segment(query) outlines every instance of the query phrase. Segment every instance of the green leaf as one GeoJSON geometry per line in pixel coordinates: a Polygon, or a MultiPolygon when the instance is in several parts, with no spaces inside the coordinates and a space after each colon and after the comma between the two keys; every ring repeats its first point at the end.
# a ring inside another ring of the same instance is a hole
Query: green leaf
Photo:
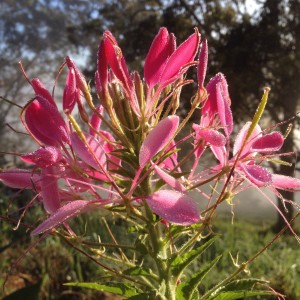
{"type": "Polygon", "coordinates": [[[154,291],[148,291],[150,292],[143,293],[127,298],[129,300],[151,300],[155,299],[156,292],[154,291]]]}
{"type": "Polygon", "coordinates": [[[180,257],[178,256],[173,260],[171,264],[172,272],[173,276],[177,277],[181,276],[180,275],[188,265],[189,265],[205,251],[208,247],[214,243],[214,242],[218,237],[219,236],[215,236],[199,247],[186,253],[180,257]]]}
{"type": "Polygon", "coordinates": [[[218,290],[216,294],[209,298],[209,300],[231,300],[243,298],[261,295],[271,295],[273,294],[269,291],[263,290],[254,290],[256,284],[267,284],[268,282],[266,281],[254,278],[250,278],[246,279],[243,279],[235,280],[218,290]]]}
{"type": "Polygon", "coordinates": [[[274,294],[272,292],[268,291],[230,291],[226,292],[223,292],[219,293],[214,297],[209,298],[209,300],[227,300],[244,299],[249,297],[258,296],[274,296],[274,294]]]}
{"type": "Polygon", "coordinates": [[[117,295],[120,295],[125,297],[129,297],[140,294],[142,291],[139,289],[133,286],[128,283],[111,282],[103,283],[100,284],[91,282],[92,283],[86,282],[77,283],[73,282],[75,283],[67,283],[63,285],[69,286],[80,287],[92,289],[100,291],[107,292],[117,295]]]}
{"type": "Polygon", "coordinates": [[[217,257],[206,266],[199,271],[194,274],[189,280],[180,284],[177,289],[176,296],[176,300],[194,300],[195,298],[195,293],[197,293],[197,288],[203,279],[216,264],[220,259],[223,255],[220,255],[217,257]]]}
{"type": "MultiPolygon", "coordinates": [[[[176,295],[176,300],[185,300],[187,299],[183,290],[179,287],[178,287],[176,295]]],[[[192,295],[192,296],[191,300],[199,300],[200,296],[198,291],[196,290],[195,290],[192,295]]]]}
{"type": "Polygon", "coordinates": [[[235,280],[231,282],[222,288],[221,289],[222,293],[224,291],[238,291],[249,290],[253,289],[256,284],[266,284],[269,282],[267,281],[254,278],[246,278],[248,279],[243,279],[235,280]]]}
{"type": "Polygon", "coordinates": [[[123,274],[133,276],[151,276],[152,278],[153,274],[150,270],[137,266],[138,267],[133,267],[125,270],[124,269],[123,274]]]}
{"type": "Polygon", "coordinates": [[[175,300],[180,300],[178,299],[187,300],[193,300],[195,295],[196,289],[203,279],[208,273],[216,264],[220,259],[223,255],[219,255],[205,267],[201,269],[197,272],[186,282],[180,284],[177,289],[178,297],[179,298],[175,300]]]}

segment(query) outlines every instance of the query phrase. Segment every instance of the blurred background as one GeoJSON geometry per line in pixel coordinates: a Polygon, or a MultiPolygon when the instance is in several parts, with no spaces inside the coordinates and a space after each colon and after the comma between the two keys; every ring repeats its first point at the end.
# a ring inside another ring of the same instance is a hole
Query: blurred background
{"type": "MultiPolygon", "coordinates": [[[[6,168],[20,163],[14,156],[6,154],[14,149],[18,152],[28,151],[30,144],[23,135],[15,131],[21,130],[19,118],[20,109],[4,100],[8,100],[22,106],[35,95],[19,68],[20,60],[29,78],[38,77],[51,91],[58,70],[67,55],[71,56],[90,81],[92,88],[96,62],[96,52],[103,31],[109,29],[116,37],[122,49],[130,70],[142,70],[143,63],[152,40],[161,26],[165,26],[177,36],[177,45],[193,32],[194,27],[198,27],[202,37],[208,39],[209,59],[207,81],[217,72],[225,73],[228,82],[237,132],[244,122],[250,120],[255,111],[265,86],[271,87],[271,92],[263,123],[265,129],[283,121],[277,129],[284,133],[292,123],[292,130],[286,139],[284,151],[298,151],[300,144],[299,120],[297,116],[300,102],[300,0],[154,0],[150,1],[140,0],[89,0],[1,0],[0,5],[0,122],[0,168],[6,168]]],[[[84,291],[64,288],[61,284],[68,281],[92,280],[100,276],[102,271],[53,237],[34,246],[30,251],[25,251],[33,242],[26,231],[26,226],[13,231],[13,224],[5,218],[18,220],[18,215],[7,214],[7,210],[16,211],[31,199],[32,195],[8,189],[1,185],[0,190],[1,220],[0,265],[1,283],[7,280],[5,295],[12,294],[4,299],[24,299],[24,289],[33,289],[29,293],[30,300],[37,299],[107,299],[100,293],[88,293],[84,291]],[[22,297],[12,293],[17,290],[22,290],[22,297]]],[[[236,225],[230,225],[232,207],[224,205],[222,215],[223,221],[217,224],[225,239],[217,246],[221,252],[224,246],[234,253],[241,252],[244,258],[260,248],[248,249],[244,247],[252,238],[255,245],[262,244],[285,225],[272,206],[259,195],[251,192],[239,196],[234,207],[236,225]]],[[[300,299],[300,275],[299,246],[293,237],[286,236],[254,267],[253,275],[271,278],[271,285],[287,295],[287,299],[300,299]]],[[[299,170],[296,154],[286,158],[293,166],[274,168],[274,172],[295,176],[299,170]]],[[[84,216],[75,221],[81,224],[92,223],[90,230],[99,231],[100,222],[96,216],[84,216]]],[[[189,108],[189,99],[193,93],[190,88],[185,88],[180,110],[183,116],[189,108]]],[[[23,221],[33,224],[42,213],[36,207],[23,221]]],[[[65,76],[56,84],[56,99],[60,99],[65,76]]],[[[282,193],[284,197],[299,203],[299,194],[282,193]]],[[[295,210],[291,204],[285,216],[290,220],[295,210]]],[[[224,261],[228,263],[228,271],[234,267],[227,257],[224,261]]],[[[274,200],[282,210],[281,201],[274,200]]],[[[195,115],[195,123],[200,117],[195,115]]],[[[222,276],[221,272],[214,277],[222,276]]]]}

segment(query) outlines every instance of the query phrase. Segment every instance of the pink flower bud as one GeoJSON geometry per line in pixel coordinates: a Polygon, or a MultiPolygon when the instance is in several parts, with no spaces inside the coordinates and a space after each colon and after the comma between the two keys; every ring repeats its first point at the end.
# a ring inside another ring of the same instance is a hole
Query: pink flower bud
{"type": "Polygon", "coordinates": [[[199,56],[199,60],[197,72],[198,82],[199,88],[202,89],[203,87],[204,82],[206,74],[207,69],[208,57],[208,50],[207,41],[205,38],[202,42],[201,48],[199,56]]]}
{"type": "Polygon", "coordinates": [[[73,69],[75,73],[76,83],[76,87],[80,89],[83,93],[87,93],[89,90],[88,85],[84,76],[82,73],[71,59],[68,55],[66,58],[66,62],[69,69],[73,69]]]}
{"type": "Polygon", "coordinates": [[[76,77],[74,69],[71,67],[70,66],[66,80],[66,85],[64,90],[63,99],[63,109],[65,113],[71,113],[75,105],[76,101],[76,77]]]}
{"type": "MultiPolygon", "coordinates": [[[[131,94],[132,88],[132,84],[123,54],[114,37],[109,31],[105,31],[103,35],[103,47],[100,43],[101,47],[100,48],[102,55],[98,60],[103,61],[104,59],[103,57],[102,46],[104,51],[107,62],[115,75],[123,85],[128,94],[131,94]]],[[[101,78],[104,74],[102,68],[98,69],[100,80],[105,82],[106,78],[101,78]]]]}
{"type": "Polygon", "coordinates": [[[35,138],[46,145],[53,146],[57,146],[63,143],[69,143],[69,136],[68,129],[65,123],[56,106],[52,105],[51,103],[41,96],[37,96],[26,108],[25,113],[25,121],[28,129],[35,138]]]}
{"type": "Polygon", "coordinates": [[[144,68],[144,76],[147,83],[150,89],[158,83],[159,81],[168,59],[175,49],[174,48],[174,43],[168,32],[166,28],[161,28],[160,30],[154,39],[152,43],[146,58],[144,68]]]}
{"type": "Polygon", "coordinates": [[[160,79],[160,83],[163,84],[167,82],[170,83],[174,81],[180,77],[187,69],[181,69],[189,63],[193,61],[197,52],[200,41],[200,33],[196,30],[197,31],[193,34],[178,47],[172,54],[168,60],[163,71],[160,79]]]}

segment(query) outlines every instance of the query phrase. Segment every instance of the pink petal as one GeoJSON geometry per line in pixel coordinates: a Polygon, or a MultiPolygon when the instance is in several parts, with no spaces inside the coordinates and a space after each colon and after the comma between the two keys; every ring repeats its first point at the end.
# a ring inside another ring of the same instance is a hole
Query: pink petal
{"type": "Polygon", "coordinates": [[[114,137],[112,136],[110,132],[104,131],[100,131],[101,135],[103,135],[107,140],[113,142],[111,143],[107,142],[103,140],[103,149],[111,162],[108,162],[108,168],[111,169],[116,169],[121,163],[121,159],[110,153],[111,152],[120,148],[120,146],[114,145],[115,141],[114,137]]]}
{"type": "Polygon", "coordinates": [[[266,168],[256,165],[251,165],[241,164],[239,165],[244,172],[246,176],[248,179],[259,187],[264,186],[271,184],[272,180],[272,175],[266,168]]]}
{"type": "Polygon", "coordinates": [[[42,169],[41,179],[40,183],[41,187],[41,191],[40,196],[41,194],[43,204],[46,210],[49,214],[52,214],[56,212],[60,207],[60,203],[58,185],[58,178],[56,174],[56,169],[52,167],[49,167],[42,169]]]}
{"type": "Polygon", "coordinates": [[[41,148],[31,153],[28,153],[21,156],[22,160],[29,163],[32,163],[42,168],[50,166],[58,162],[62,159],[62,154],[60,149],[52,146],[48,146],[44,148],[41,148]]]}
{"type": "Polygon", "coordinates": [[[213,89],[214,91],[216,87],[219,83],[221,86],[221,92],[224,99],[228,104],[229,105],[231,105],[231,101],[228,90],[228,85],[225,76],[221,73],[219,73],[214,76],[214,77],[210,79],[209,83],[208,83],[206,88],[208,93],[212,95],[213,89]]]}
{"type": "Polygon", "coordinates": [[[88,201],[80,200],[76,200],[69,203],[60,208],[51,216],[41,224],[35,229],[33,230],[31,234],[33,235],[37,235],[45,232],[57,227],[69,219],[74,217],[95,207],[93,205],[87,206],[91,203],[88,201]]]}
{"type": "Polygon", "coordinates": [[[172,53],[172,47],[170,47],[170,36],[166,28],[161,28],[160,30],[154,39],[152,43],[146,58],[144,68],[144,76],[147,83],[150,89],[157,84],[160,78],[168,58],[172,53]]]}
{"type": "Polygon", "coordinates": [[[179,117],[175,115],[167,117],[159,122],[152,130],[145,139],[142,145],[140,150],[139,159],[140,167],[142,168],[160,151],[170,142],[179,125],[179,117]]]}
{"type": "Polygon", "coordinates": [[[279,132],[272,132],[272,133],[264,135],[265,136],[260,137],[253,142],[251,149],[252,151],[256,151],[261,153],[277,151],[280,150],[284,142],[284,138],[282,134],[279,132]]]}
{"type": "Polygon", "coordinates": [[[185,188],[179,181],[172,176],[165,172],[160,168],[156,165],[154,165],[154,168],[156,172],[161,178],[162,179],[169,185],[174,189],[177,191],[181,192],[185,192],[186,189],[185,188]]]}
{"type": "Polygon", "coordinates": [[[97,113],[93,113],[92,118],[91,116],[91,121],[90,121],[92,129],[91,127],[90,129],[90,135],[95,136],[98,131],[99,131],[102,121],[100,117],[98,116],[103,114],[103,106],[101,105],[97,107],[97,113]]]}
{"type": "Polygon", "coordinates": [[[207,85],[206,89],[207,91],[208,97],[203,107],[202,112],[201,124],[204,128],[212,125],[216,114],[219,116],[221,123],[224,127],[224,130],[227,136],[232,132],[233,120],[231,111],[230,106],[231,102],[228,91],[228,86],[225,78],[223,74],[219,73],[211,79],[207,85]]]}
{"type": "MultiPolygon", "coordinates": [[[[162,165],[166,168],[171,170],[172,169],[178,164],[178,160],[177,159],[178,155],[177,152],[174,152],[166,159],[162,162],[162,165]]],[[[172,140],[169,145],[166,149],[166,152],[172,151],[176,150],[175,143],[175,142],[176,141],[172,140]]]]}
{"type": "Polygon", "coordinates": [[[76,101],[75,102],[76,94],[76,79],[75,72],[73,68],[70,68],[66,79],[66,83],[63,96],[63,108],[64,112],[69,113],[71,113],[75,105],[76,101]]]}
{"type": "Polygon", "coordinates": [[[226,144],[226,140],[225,136],[218,131],[213,129],[204,129],[200,126],[196,124],[193,124],[193,128],[196,132],[196,139],[202,138],[208,143],[214,146],[220,147],[225,145],[226,144]]]}
{"type": "Polygon", "coordinates": [[[278,189],[285,189],[300,190],[300,181],[299,179],[288,176],[281,175],[277,174],[273,174],[272,177],[272,186],[278,189]]]}
{"type": "Polygon", "coordinates": [[[40,177],[38,174],[36,174],[29,170],[21,169],[17,169],[13,168],[15,169],[10,169],[0,172],[0,181],[4,184],[8,186],[8,187],[20,189],[31,189],[35,188],[39,181],[40,177]]]}
{"type": "Polygon", "coordinates": [[[89,90],[88,85],[84,76],[82,73],[75,64],[69,56],[66,57],[66,62],[69,69],[73,69],[75,73],[76,83],[76,87],[80,89],[83,93],[85,93],[89,90]]]}
{"type": "Polygon", "coordinates": [[[200,50],[198,67],[197,71],[197,75],[199,88],[203,88],[203,86],[206,74],[207,69],[208,57],[208,50],[207,41],[205,38],[202,43],[201,50],[200,50]]]}
{"type": "Polygon", "coordinates": [[[170,57],[165,67],[159,82],[163,83],[172,79],[173,77],[175,81],[180,70],[180,69],[189,63],[192,62],[197,52],[200,40],[200,36],[197,30],[194,34],[193,34],[176,49],[170,57]]]}
{"type": "Polygon", "coordinates": [[[224,94],[222,90],[222,84],[218,83],[216,87],[216,96],[218,111],[219,116],[221,123],[222,126],[224,126],[224,130],[226,134],[227,138],[230,135],[233,129],[233,118],[229,103],[227,102],[229,101],[224,98],[224,94]]]}
{"type": "Polygon", "coordinates": [[[226,165],[227,164],[227,160],[228,156],[226,153],[227,153],[225,146],[221,147],[216,146],[212,145],[210,146],[211,150],[220,163],[220,164],[222,167],[226,165]]]}
{"type": "MultiPolygon", "coordinates": [[[[240,150],[243,144],[246,137],[251,124],[251,122],[247,122],[242,128],[239,132],[235,140],[235,142],[233,148],[233,156],[235,156],[240,150]]],[[[255,140],[256,139],[261,136],[261,129],[259,125],[257,125],[248,140],[242,151],[241,156],[242,157],[247,154],[248,154],[255,140]]]]}
{"type": "Polygon", "coordinates": [[[38,95],[42,97],[48,101],[53,105],[56,106],[56,104],[50,93],[44,86],[40,81],[39,79],[35,78],[33,79],[32,79],[31,83],[36,95],[38,95]]]}
{"type": "Polygon", "coordinates": [[[186,194],[170,190],[160,190],[150,196],[146,199],[147,203],[154,213],[158,215],[169,222],[179,225],[185,226],[197,223],[200,221],[199,209],[197,205],[195,200],[186,194]]]}
{"type": "Polygon", "coordinates": [[[101,169],[100,165],[99,167],[99,162],[103,167],[106,162],[106,158],[104,148],[103,150],[103,145],[98,141],[97,141],[95,137],[86,134],[86,138],[88,145],[85,145],[85,144],[75,132],[71,134],[71,143],[73,148],[76,153],[82,160],[83,161],[90,166],[91,166],[97,170],[101,169]]]}

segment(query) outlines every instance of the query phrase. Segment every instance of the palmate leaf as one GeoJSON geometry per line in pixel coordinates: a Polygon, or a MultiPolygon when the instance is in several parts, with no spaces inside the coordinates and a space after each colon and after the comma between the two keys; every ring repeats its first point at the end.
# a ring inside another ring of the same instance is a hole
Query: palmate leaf
{"type": "Polygon", "coordinates": [[[178,256],[172,261],[171,266],[173,276],[177,277],[181,276],[180,275],[188,265],[189,265],[203,253],[207,248],[213,244],[218,237],[219,236],[215,236],[199,247],[187,253],[180,257],[178,256]]]}
{"type": "Polygon", "coordinates": [[[185,282],[182,283],[178,286],[176,294],[176,300],[194,300],[199,299],[197,288],[203,279],[216,264],[220,259],[223,255],[220,255],[203,268],[202,267],[199,271],[192,275],[190,279],[185,282]]]}
{"type": "Polygon", "coordinates": [[[115,282],[99,283],[95,283],[91,282],[91,283],[87,282],[83,282],[79,283],[74,282],[72,283],[67,283],[63,285],[67,286],[80,287],[92,289],[105,292],[111,293],[117,295],[123,296],[127,298],[130,297],[141,294],[142,292],[141,290],[134,286],[128,283],[115,282]]]}

